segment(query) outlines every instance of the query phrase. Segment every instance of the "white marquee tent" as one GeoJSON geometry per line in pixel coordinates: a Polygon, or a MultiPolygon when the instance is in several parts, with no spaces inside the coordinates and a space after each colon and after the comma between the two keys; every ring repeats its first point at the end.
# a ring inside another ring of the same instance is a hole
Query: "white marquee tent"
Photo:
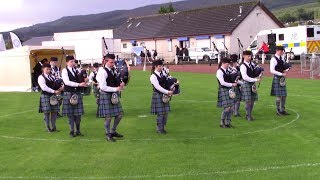
{"type": "MultiPolygon", "coordinates": [[[[58,66],[65,67],[65,58],[62,52],[61,47],[31,46],[23,46],[23,47],[0,52],[0,92],[31,92],[32,86],[32,78],[33,68],[37,62],[45,58],[49,59],[54,56],[58,58],[58,66]],[[33,56],[36,55],[36,58],[33,56]]],[[[65,53],[69,55],[74,55],[74,47],[62,47],[65,49],[65,53]]]]}

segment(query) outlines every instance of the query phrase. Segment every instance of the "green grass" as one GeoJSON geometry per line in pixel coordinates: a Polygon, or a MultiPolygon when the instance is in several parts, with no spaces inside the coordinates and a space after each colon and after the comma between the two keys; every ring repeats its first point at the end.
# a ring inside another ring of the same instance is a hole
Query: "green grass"
{"type": "MultiPolygon", "coordinates": [[[[151,179],[159,178],[172,179],[307,179],[319,177],[320,155],[320,137],[319,104],[320,81],[296,79],[288,79],[288,95],[287,107],[291,115],[284,117],[275,116],[274,99],[270,94],[271,78],[264,78],[259,89],[259,100],[254,109],[253,115],[256,120],[250,123],[241,118],[232,118],[235,129],[220,129],[219,124],[221,109],[216,108],[217,86],[217,81],[214,74],[173,73],[181,82],[181,95],[173,98],[171,102],[172,111],[169,115],[167,135],[159,135],[155,133],[155,117],[149,114],[152,88],[149,82],[149,72],[134,71],[129,85],[121,99],[125,114],[118,130],[126,137],[114,143],[106,142],[104,135],[103,119],[95,118],[96,106],[93,96],[84,97],[85,111],[82,121],[82,131],[86,136],[72,139],[68,137],[68,126],[66,118],[60,118],[57,123],[58,128],[61,132],[48,134],[44,130],[44,125],[41,114],[37,113],[38,109],[39,93],[0,93],[0,179],[12,178],[41,179],[52,177],[63,179],[71,179],[77,177],[84,179],[105,179],[109,178],[118,179],[122,178],[151,179]],[[148,117],[138,117],[144,114],[148,117]]],[[[241,114],[244,115],[244,107],[241,103],[241,114]]]]}

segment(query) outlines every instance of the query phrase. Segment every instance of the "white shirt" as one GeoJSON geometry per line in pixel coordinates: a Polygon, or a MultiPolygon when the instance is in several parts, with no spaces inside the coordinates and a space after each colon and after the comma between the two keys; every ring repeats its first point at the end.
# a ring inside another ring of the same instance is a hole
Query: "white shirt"
{"type": "Polygon", "coordinates": [[[231,87],[232,87],[232,83],[225,82],[224,77],[223,78],[224,74],[222,70],[220,70],[223,69],[226,73],[226,68],[225,70],[222,66],[221,69],[220,68],[217,70],[216,76],[222,86],[231,87]]]}
{"type": "Polygon", "coordinates": [[[152,74],[150,77],[150,81],[151,83],[154,87],[156,89],[162,93],[164,94],[168,94],[169,91],[160,86],[159,82],[156,75],[155,75],[156,73],[159,77],[161,77],[160,74],[161,73],[155,70],[154,72],[155,74],[152,74]]]}
{"type": "Polygon", "coordinates": [[[68,74],[68,72],[66,68],[68,68],[68,69],[74,77],[75,75],[71,67],[67,66],[67,67],[63,69],[61,75],[62,73],[62,78],[65,85],[72,87],[78,87],[79,85],[79,83],[74,82],[70,81],[68,74]]]}
{"type": "Polygon", "coordinates": [[[249,82],[257,82],[257,78],[252,78],[247,75],[247,66],[246,68],[245,64],[249,67],[250,67],[249,62],[244,61],[244,65],[243,63],[240,67],[240,70],[243,80],[249,82]]]}
{"type": "MultiPolygon", "coordinates": [[[[275,57],[272,57],[270,61],[270,73],[278,76],[282,76],[283,74],[283,73],[276,71],[275,68],[277,64],[277,61],[275,57]]],[[[275,55],[279,60],[280,58],[280,56],[276,55],[275,55]]],[[[284,58],[282,58],[282,61],[284,61],[284,58]]]]}
{"type": "MultiPolygon", "coordinates": [[[[44,77],[41,75],[38,77],[38,83],[42,90],[43,91],[50,93],[54,93],[54,90],[49,87],[46,85],[46,81],[44,77]]],[[[50,79],[47,74],[44,74],[45,77],[49,79],[50,79]]]]}
{"type": "MultiPolygon", "coordinates": [[[[100,67],[97,74],[96,79],[99,84],[99,86],[102,91],[109,92],[117,92],[117,87],[106,86],[108,85],[107,84],[106,79],[108,78],[108,74],[106,70],[102,67],[100,67]]],[[[112,70],[109,67],[105,66],[108,70],[112,70]]]]}
{"type": "Polygon", "coordinates": [[[92,83],[93,81],[94,76],[94,72],[91,72],[88,78],[89,78],[89,82],[92,83]]]}

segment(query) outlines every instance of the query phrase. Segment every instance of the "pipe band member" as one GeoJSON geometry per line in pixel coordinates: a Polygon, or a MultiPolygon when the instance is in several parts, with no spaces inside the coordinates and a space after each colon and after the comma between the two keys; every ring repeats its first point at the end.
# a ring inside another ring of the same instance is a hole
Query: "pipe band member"
{"type": "Polygon", "coordinates": [[[117,74],[115,68],[115,54],[108,54],[104,57],[105,65],[99,68],[97,76],[97,82],[99,83],[100,91],[98,109],[97,116],[101,118],[105,118],[106,139],[111,142],[115,142],[114,137],[121,138],[124,136],[116,131],[116,130],[121,120],[123,115],[123,111],[119,96],[121,91],[124,89],[125,83],[117,81],[117,74]],[[118,102],[116,104],[112,102],[112,98],[118,98],[118,102]],[[114,123],[112,129],[110,129],[112,117],[114,117],[114,123]]]}
{"type": "Polygon", "coordinates": [[[48,132],[53,132],[58,131],[56,127],[56,125],[57,113],[60,111],[59,104],[53,105],[50,104],[50,97],[61,93],[61,89],[57,90],[59,89],[54,90],[54,83],[55,79],[51,74],[51,68],[50,64],[43,64],[42,66],[42,70],[43,74],[38,77],[38,83],[42,91],[41,93],[40,100],[39,109],[39,113],[44,113],[44,119],[46,127],[48,132]],[[50,125],[50,120],[51,122],[51,128],[50,125]]]}
{"type": "Polygon", "coordinates": [[[239,112],[241,99],[241,93],[240,88],[242,83],[243,84],[240,71],[240,66],[238,63],[238,56],[237,54],[233,54],[231,55],[230,56],[230,65],[228,70],[231,72],[233,82],[236,82],[237,84],[237,86],[233,88],[234,92],[235,92],[236,96],[234,99],[235,104],[233,109],[233,113],[235,117],[239,117],[241,116],[239,112]]]}
{"type": "Polygon", "coordinates": [[[67,66],[62,71],[62,78],[65,85],[64,87],[63,100],[62,115],[64,116],[68,116],[69,123],[70,129],[70,137],[80,136],[84,136],[83,135],[80,130],[81,118],[81,117],[84,113],[84,109],[83,104],[82,95],[80,92],[80,88],[78,87],[85,87],[88,85],[84,82],[78,82],[78,71],[76,70],[75,63],[75,57],[70,55],[66,57],[66,62],[67,66]],[[70,99],[73,97],[77,97],[77,103],[74,105],[70,103],[70,99]],[[76,134],[74,128],[76,125],[76,134]]]}
{"type": "Polygon", "coordinates": [[[229,95],[229,91],[232,87],[236,87],[238,83],[232,82],[231,74],[228,70],[228,68],[230,64],[230,59],[228,58],[222,58],[219,64],[219,67],[217,71],[216,76],[218,80],[219,87],[218,88],[218,97],[217,106],[221,108],[225,108],[221,115],[220,127],[223,128],[230,128],[232,127],[231,123],[232,109],[234,105],[234,101],[229,95]]]}
{"type": "Polygon", "coordinates": [[[260,82],[260,78],[255,76],[254,72],[254,68],[255,66],[252,61],[251,63],[252,57],[252,52],[250,51],[243,51],[243,60],[244,60],[240,68],[241,75],[243,80],[243,84],[241,86],[241,93],[242,95],[240,100],[245,101],[246,117],[247,120],[250,121],[254,120],[252,116],[253,106],[254,108],[254,102],[258,100],[258,93],[253,91],[255,87],[255,82],[260,82]]]}
{"type": "Polygon", "coordinates": [[[153,92],[151,104],[151,114],[153,114],[157,115],[156,121],[157,125],[157,133],[162,134],[166,134],[167,132],[165,129],[167,123],[168,115],[168,114],[170,110],[170,102],[164,103],[166,102],[163,102],[162,98],[164,94],[169,96],[173,95],[173,91],[166,90],[165,88],[166,80],[166,76],[164,76],[162,71],[163,67],[163,61],[159,60],[155,60],[152,65],[151,75],[150,77],[150,81],[153,87],[153,92]]]}
{"type": "Polygon", "coordinates": [[[285,60],[283,57],[284,51],[284,47],[282,46],[277,46],[276,48],[276,52],[275,56],[271,58],[270,65],[270,73],[274,75],[272,83],[271,94],[271,96],[276,96],[276,113],[278,116],[289,115],[289,113],[285,111],[285,108],[287,93],[285,80],[287,75],[286,73],[285,60]]]}

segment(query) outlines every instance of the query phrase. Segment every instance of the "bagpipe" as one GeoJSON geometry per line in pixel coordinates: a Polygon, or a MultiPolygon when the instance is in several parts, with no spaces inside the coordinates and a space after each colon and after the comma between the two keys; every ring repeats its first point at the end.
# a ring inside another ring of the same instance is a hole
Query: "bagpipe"
{"type": "Polygon", "coordinates": [[[116,73],[116,77],[118,84],[125,83],[126,87],[128,84],[130,79],[129,68],[125,60],[120,58],[116,60],[115,65],[116,73]]]}
{"type": "MultiPolygon", "coordinates": [[[[253,73],[255,78],[262,78],[264,72],[264,68],[259,66],[258,64],[254,64],[254,66],[253,73]]],[[[252,91],[253,93],[257,93],[257,88],[255,82],[252,86],[252,91]]],[[[259,81],[258,88],[260,87],[260,82],[262,81],[259,81]]]]}
{"type": "MultiPolygon", "coordinates": [[[[240,78],[241,78],[241,74],[240,71],[239,71],[235,68],[231,68],[227,71],[229,71],[229,75],[231,79],[231,82],[237,83],[240,78]]],[[[231,87],[233,88],[229,89],[229,97],[232,99],[236,98],[235,87],[231,87]]]]}
{"type": "MultiPolygon", "coordinates": [[[[88,71],[86,69],[82,69],[79,73],[78,71],[77,77],[77,81],[80,83],[84,82],[88,83],[88,71]]],[[[86,87],[80,87],[79,90],[80,88],[80,93],[83,95],[90,95],[91,93],[91,86],[89,85],[86,87]]]]}
{"type": "MultiPolygon", "coordinates": [[[[180,89],[179,82],[176,78],[169,76],[168,76],[165,83],[165,89],[171,91],[173,91],[173,95],[179,95],[180,93],[180,89]]],[[[163,103],[168,103],[171,99],[172,95],[163,94],[162,99],[163,103]]]]}

